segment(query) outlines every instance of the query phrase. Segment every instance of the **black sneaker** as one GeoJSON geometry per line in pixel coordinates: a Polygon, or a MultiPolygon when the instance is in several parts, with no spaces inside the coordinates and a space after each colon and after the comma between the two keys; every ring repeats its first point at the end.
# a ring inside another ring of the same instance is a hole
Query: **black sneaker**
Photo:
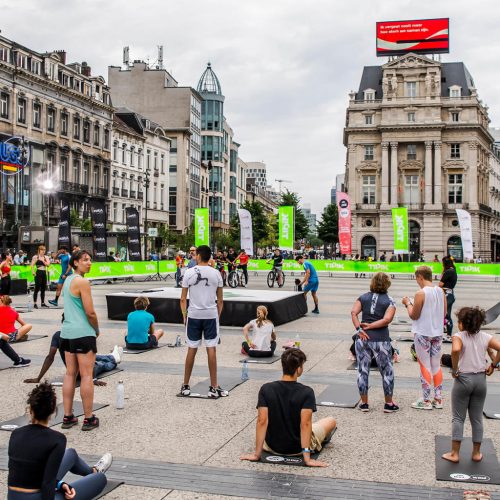
{"type": "Polygon", "coordinates": [[[65,416],[63,417],[63,421],[61,427],[64,429],[68,429],[78,424],[78,418],[76,417],[72,414],[73,415],[65,416]]]}
{"type": "Polygon", "coordinates": [[[30,359],[26,359],[21,357],[17,363],[16,361],[13,365],[14,368],[26,367],[30,365],[31,364],[31,360],[30,359]]]}
{"type": "Polygon", "coordinates": [[[58,306],[58,301],[56,300],[49,300],[48,303],[53,306],[56,307],[58,306]]]}
{"type": "Polygon", "coordinates": [[[99,420],[95,415],[91,415],[93,416],[89,418],[84,418],[83,424],[81,430],[84,431],[89,431],[99,427],[99,420]]]}
{"type": "Polygon", "coordinates": [[[220,386],[215,387],[211,386],[209,387],[208,396],[210,398],[226,397],[230,394],[227,390],[223,390],[220,386]]]}
{"type": "Polygon", "coordinates": [[[43,303],[41,304],[41,308],[49,308],[49,306],[47,304],[43,303]]]}
{"type": "Polygon", "coordinates": [[[317,314],[319,314],[320,313],[318,308],[316,308],[312,310],[312,313],[317,314]]]}
{"type": "Polygon", "coordinates": [[[384,406],[384,413],[391,413],[399,411],[400,408],[393,402],[391,403],[386,403],[384,406]]]}
{"type": "Polygon", "coordinates": [[[36,304],[35,303],[33,307],[35,308],[33,309],[38,309],[38,305],[36,304]]]}
{"type": "Polygon", "coordinates": [[[190,396],[191,393],[190,386],[186,384],[183,384],[181,387],[181,389],[180,394],[183,396],[190,396]]]}
{"type": "Polygon", "coordinates": [[[363,403],[358,406],[358,409],[363,412],[368,412],[370,411],[368,403],[363,403]]]}

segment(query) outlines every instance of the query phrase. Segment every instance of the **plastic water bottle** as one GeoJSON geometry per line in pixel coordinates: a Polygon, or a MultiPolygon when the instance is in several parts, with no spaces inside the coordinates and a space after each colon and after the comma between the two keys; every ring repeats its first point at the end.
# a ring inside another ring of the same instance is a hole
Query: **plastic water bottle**
{"type": "Polygon", "coordinates": [[[116,408],[119,409],[123,409],[124,407],[124,385],[123,380],[120,380],[117,385],[116,392],[116,408]]]}
{"type": "Polygon", "coordinates": [[[294,347],[298,349],[300,349],[301,345],[301,342],[299,334],[297,334],[295,338],[295,342],[294,347]]]}
{"type": "Polygon", "coordinates": [[[175,347],[181,347],[181,339],[180,335],[177,335],[175,343],[175,347]]]}
{"type": "Polygon", "coordinates": [[[31,294],[30,293],[28,300],[27,306],[27,310],[28,312],[32,312],[33,308],[33,303],[31,294]]]}
{"type": "Polygon", "coordinates": [[[241,380],[244,381],[249,380],[248,363],[246,359],[245,359],[243,363],[241,376],[241,380]]]}

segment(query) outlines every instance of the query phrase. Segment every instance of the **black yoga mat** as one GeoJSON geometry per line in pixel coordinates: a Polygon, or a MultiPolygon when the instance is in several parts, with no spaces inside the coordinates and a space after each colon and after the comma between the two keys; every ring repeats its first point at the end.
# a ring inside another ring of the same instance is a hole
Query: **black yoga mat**
{"type": "Polygon", "coordinates": [[[239,361],[239,363],[244,363],[245,361],[249,364],[271,364],[281,359],[281,357],[279,356],[271,356],[273,357],[257,358],[248,357],[239,361]]]}
{"type": "MultiPolygon", "coordinates": [[[[347,370],[354,371],[354,370],[357,371],[358,369],[358,367],[356,361],[352,361],[352,363],[348,365],[347,370]]],[[[376,367],[370,366],[370,371],[378,371],[378,368],[376,367]]]]}
{"type": "MultiPolygon", "coordinates": [[[[97,376],[97,380],[108,377],[115,374],[123,371],[123,369],[118,367],[113,370],[101,373],[97,376]]],[[[59,376],[52,380],[51,384],[55,386],[62,386],[64,378],[64,376],[59,376]]],[[[80,380],[77,380],[76,388],[80,386],[80,380]]]]}
{"type": "MultiPolygon", "coordinates": [[[[210,384],[210,379],[208,378],[196,384],[195,386],[191,387],[191,392],[190,396],[182,396],[180,393],[176,396],[189,398],[210,399],[220,399],[218,398],[210,398],[207,396],[210,384]]],[[[240,375],[228,375],[224,376],[218,376],[218,382],[222,389],[226,390],[230,392],[235,388],[244,383],[247,380],[242,380],[240,375]]]]}
{"type": "Polygon", "coordinates": [[[500,484],[500,466],[493,443],[490,439],[484,439],[480,450],[483,456],[482,462],[475,462],[471,460],[472,446],[471,438],[463,439],[460,454],[460,462],[455,464],[440,457],[451,450],[451,437],[447,436],[435,436],[435,455],[436,479],[440,481],[451,481],[469,483],[492,484],[496,485],[500,484]]]}
{"type": "Polygon", "coordinates": [[[123,347],[123,353],[130,354],[140,354],[142,353],[154,351],[163,347],[165,347],[168,345],[166,344],[158,344],[158,346],[153,348],[147,349],[134,350],[130,350],[125,347],[123,347]]]}
{"type": "Polygon", "coordinates": [[[340,384],[334,384],[327,387],[320,395],[316,397],[316,405],[321,406],[341,407],[348,408],[355,408],[360,400],[359,392],[356,385],[340,384]]]}
{"type": "Polygon", "coordinates": [[[36,340],[48,337],[48,335],[34,334],[27,334],[27,338],[25,337],[23,337],[20,341],[16,340],[17,341],[11,343],[15,344],[22,344],[29,341],[36,340]]]}
{"type": "Polygon", "coordinates": [[[496,395],[488,394],[485,401],[483,412],[486,417],[492,419],[500,419],[500,395],[496,395]]]}
{"type": "Polygon", "coordinates": [[[414,341],[414,337],[412,334],[408,334],[406,335],[402,335],[398,336],[396,340],[402,342],[412,342],[414,341]]]}

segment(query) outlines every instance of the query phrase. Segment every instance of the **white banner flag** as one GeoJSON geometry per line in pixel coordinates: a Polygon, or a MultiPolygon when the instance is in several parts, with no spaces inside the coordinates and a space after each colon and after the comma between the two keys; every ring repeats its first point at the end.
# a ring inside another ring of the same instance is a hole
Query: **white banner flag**
{"type": "Polygon", "coordinates": [[[461,209],[456,209],[457,216],[459,221],[464,261],[472,261],[474,257],[473,252],[472,225],[470,213],[465,210],[461,209]]]}
{"type": "Polygon", "coordinates": [[[244,249],[247,254],[251,256],[253,255],[253,240],[252,219],[251,215],[249,211],[244,209],[238,209],[238,212],[240,224],[240,232],[241,248],[244,249]]]}

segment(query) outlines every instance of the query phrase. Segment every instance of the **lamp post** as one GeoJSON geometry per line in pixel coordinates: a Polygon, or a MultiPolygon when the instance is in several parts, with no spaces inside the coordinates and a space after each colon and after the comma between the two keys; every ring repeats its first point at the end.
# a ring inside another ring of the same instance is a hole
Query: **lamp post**
{"type": "Polygon", "coordinates": [[[150,180],[150,173],[151,171],[149,167],[145,170],[145,174],[143,184],[145,188],[145,198],[144,221],[144,260],[147,260],[147,252],[148,230],[148,195],[150,180]]]}

